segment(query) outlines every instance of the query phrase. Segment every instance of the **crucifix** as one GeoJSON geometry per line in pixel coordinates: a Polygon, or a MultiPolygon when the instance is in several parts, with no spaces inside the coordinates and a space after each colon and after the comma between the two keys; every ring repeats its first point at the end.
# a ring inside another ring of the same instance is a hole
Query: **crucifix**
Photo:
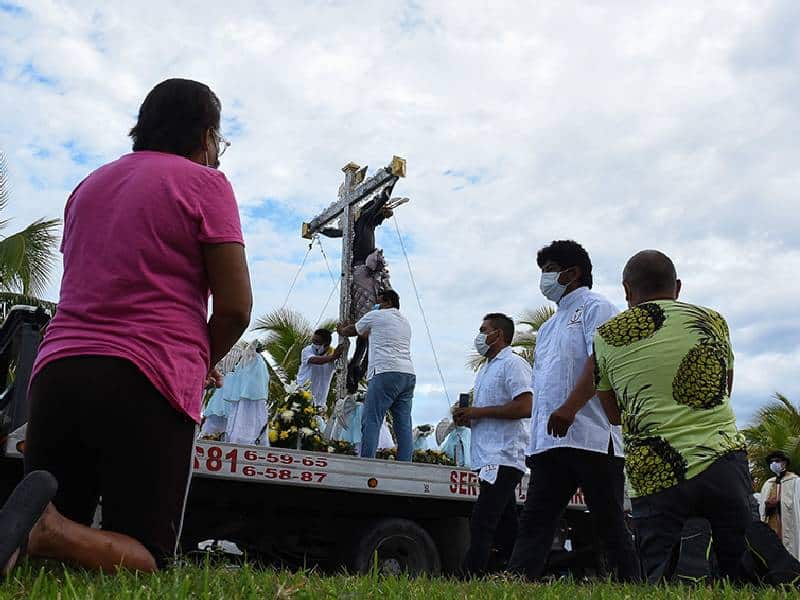
{"type": "MultiPolygon", "coordinates": [[[[339,319],[343,322],[351,319],[354,240],[354,228],[358,206],[383,193],[390,194],[393,187],[400,177],[406,177],[406,163],[404,159],[394,156],[390,164],[366,179],[367,166],[362,167],[352,162],[344,166],[345,181],[339,188],[338,199],[308,223],[302,224],[302,237],[308,239],[331,230],[330,225],[334,220],[339,219],[339,227],[334,237],[341,235],[342,241],[341,273],[340,278],[340,302],[339,319]]],[[[346,352],[339,360],[337,367],[337,399],[345,398],[347,394],[347,380],[348,356],[346,352]]],[[[392,203],[387,208],[395,207],[406,200],[402,199],[392,203]]]]}

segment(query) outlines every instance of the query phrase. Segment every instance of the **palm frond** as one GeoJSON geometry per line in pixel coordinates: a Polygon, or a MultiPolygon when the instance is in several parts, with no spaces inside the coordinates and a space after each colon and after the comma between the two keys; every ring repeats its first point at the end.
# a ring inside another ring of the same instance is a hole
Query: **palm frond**
{"type": "Polygon", "coordinates": [[[486,357],[479,354],[473,350],[469,352],[466,363],[467,368],[475,372],[477,372],[480,368],[486,361],[486,357]]]}
{"type": "Polygon", "coordinates": [[[776,393],[770,403],[758,410],[754,419],[753,425],[743,430],[748,446],[748,453],[751,463],[751,469],[755,483],[759,487],[769,478],[773,476],[766,463],[766,456],[774,450],[781,450],[789,456],[791,464],[796,468],[800,465],[800,408],[794,404],[782,394],[776,393]]]}
{"type": "Polygon", "coordinates": [[[555,309],[548,305],[544,305],[536,309],[530,309],[523,312],[517,320],[517,323],[521,325],[527,325],[532,331],[536,331],[548,320],[555,314],[555,309]]]}
{"type": "Polygon", "coordinates": [[[323,322],[316,327],[319,328],[326,329],[334,333],[339,322],[338,319],[330,319],[323,322]]]}
{"type": "Polygon", "coordinates": [[[266,351],[277,365],[284,371],[289,380],[295,379],[300,365],[300,356],[303,348],[310,343],[313,332],[309,321],[298,312],[291,309],[284,308],[275,310],[257,319],[253,330],[267,332],[262,341],[266,351]]]}
{"type": "Polygon", "coordinates": [[[58,240],[56,231],[61,221],[57,219],[39,219],[21,231],[0,241],[0,289],[10,292],[20,291],[25,295],[40,296],[45,292],[55,257],[58,240]]]}
{"type": "MultiPolygon", "coordinates": [[[[551,306],[543,306],[536,309],[528,309],[523,312],[516,322],[518,326],[523,326],[523,328],[516,327],[514,338],[511,345],[514,351],[532,365],[534,361],[536,338],[539,328],[556,312],[551,306]]],[[[466,365],[471,371],[476,371],[486,362],[486,358],[473,351],[468,354],[466,365]]]]}

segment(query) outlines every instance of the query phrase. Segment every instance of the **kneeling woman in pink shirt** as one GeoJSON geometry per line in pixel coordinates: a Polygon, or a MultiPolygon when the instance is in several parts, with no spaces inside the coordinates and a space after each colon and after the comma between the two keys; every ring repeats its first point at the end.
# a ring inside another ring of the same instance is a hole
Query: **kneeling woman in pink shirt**
{"type": "Polygon", "coordinates": [[[133,152],[97,169],[78,185],[67,202],[62,247],[64,270],[57,313],[48,327],[35,364],[29,394],[30,408],[25,457],[26,471],[41,469],[51,472],[58,482],[58,492],[29,537],[28,553],[110,571],[120,566],[147,571],[163,566],[175,554],[190,474],[190,458],[205,380],[219,380],[212,368],[227,352],[249,323],[252,298],[238,210],[232,187],[217,165],[228,143],[220,134],[220,100],[205,84],[173,78],[157,85],[146,97],[132,131],[133,152]],[[100,496],[102,500],[102,530],[89,529],[100,496]],[[213,296],[213,314],[207,318],[208,297],[213,296]]]}

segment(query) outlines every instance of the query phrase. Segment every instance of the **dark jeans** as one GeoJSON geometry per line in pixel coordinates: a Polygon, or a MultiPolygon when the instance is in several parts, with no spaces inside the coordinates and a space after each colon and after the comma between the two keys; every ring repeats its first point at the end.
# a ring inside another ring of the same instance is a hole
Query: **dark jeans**
{"type": "Polygon", "coordinates": [[[595,529],[603,544],[607,565],[619,581],[639,581],[640,572],[632,538],[624,520],[624,460],[611,455],[571,448],[555,448],[527,458],[531,473],[525,504],[520,519],[518,536],[508,569],[536,580],[542,575],[555,535],[559,519],[578,487],[582,489],[595,529]]]}
{"type": "Polygon", "coordinates": [[[701,517],[707,519],[711,526],[713,545],[721,575],[733,579],[739,579],[739,565],[746,548],[745,531],[752,519],[750,508],[751,482],[746,452],[737,450],[718,459],[698,475],[660,492],[632,499],[633,514],[642,565],[648,581],[653,582],[670,578],[674,575],[684,522],[691,517],[701,517]]]}
{"type": "Polygon", "coordinates": [[[495,483],[480,482],[480,493],[473,509],[470,524],[470,545],[465,558],[463,569],[466,575],[482,575],[486,570],[492,545],[497,547],[501,555],[510,556],[517,534],[517,489],[523,473],[516,468],[500,465],[495,483]]]}

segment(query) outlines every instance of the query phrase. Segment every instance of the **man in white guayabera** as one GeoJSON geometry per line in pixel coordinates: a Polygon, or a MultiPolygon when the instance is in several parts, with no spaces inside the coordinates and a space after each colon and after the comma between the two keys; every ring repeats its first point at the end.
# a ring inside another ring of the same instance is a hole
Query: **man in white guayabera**
{"type": "Polygon", "coordinates": [[[532,385],[534,393],[528,464],[532,472],[525,503],[520,519],[518,538],[509,565],[509,569],[533,580],[541,576],[553,541],[559,517],[578,488],[582,490],[598,535],[603,544],[608,566],[615,577],[623,581],[639,580],[639,568],[630,534],[624,521],[624,464],[620,427],[611,425],[598,398],[594,396],[577,413],[565,437],[555,437],[548,424],[551,414],[563,404],[578,381],[593,351],[594,331],[618,311],[606,298],[592,291],[592,265],[587,251],[574,240],[553,241],[537,253],[537,263],[541,271],[540,290],[547,299],[557,304],[557,311],[537,332],[532,385]]]}
{"type": "Polygon", "coordinates": [[[507,560],[511,553],[517,533],[517,489],[525,470],[525,455],[529,440],[529,420],[532,400],[531,365],[513,351],[510,345],[514,335],[514,321],[502,313],[490,313],[484,317],[475,340],[475,348],[486,360],[477,373],[473,390],[473,406],[454,410],[455,424],[471,427],[471,467],[479,471],[480,493],[473,509],[470,525],[471,539],[463,567],[465,575],[478,576],[486,572],[492,546],[498,548],[498,558],[507,560]]]}
{"type": "Polygon", "coordinates": [[[388,410],[392,413],[394,430],[397,441],[397,461],[411,461],[413,444],[412,438],[411,415],[412,402],[416,379],[410,353],[411,337],[411,326],[399,310],[400,302],[398,294],[393,290],[384,290],[378,294],[375,308],[363,316],[353,325],[340,324],[337,330],[340,336],[369,338],[368,361],[369,365],[367,373],[368,389],[362,419],[362,436],[360,457],[375,458],[381,426],[388,410]]]}

